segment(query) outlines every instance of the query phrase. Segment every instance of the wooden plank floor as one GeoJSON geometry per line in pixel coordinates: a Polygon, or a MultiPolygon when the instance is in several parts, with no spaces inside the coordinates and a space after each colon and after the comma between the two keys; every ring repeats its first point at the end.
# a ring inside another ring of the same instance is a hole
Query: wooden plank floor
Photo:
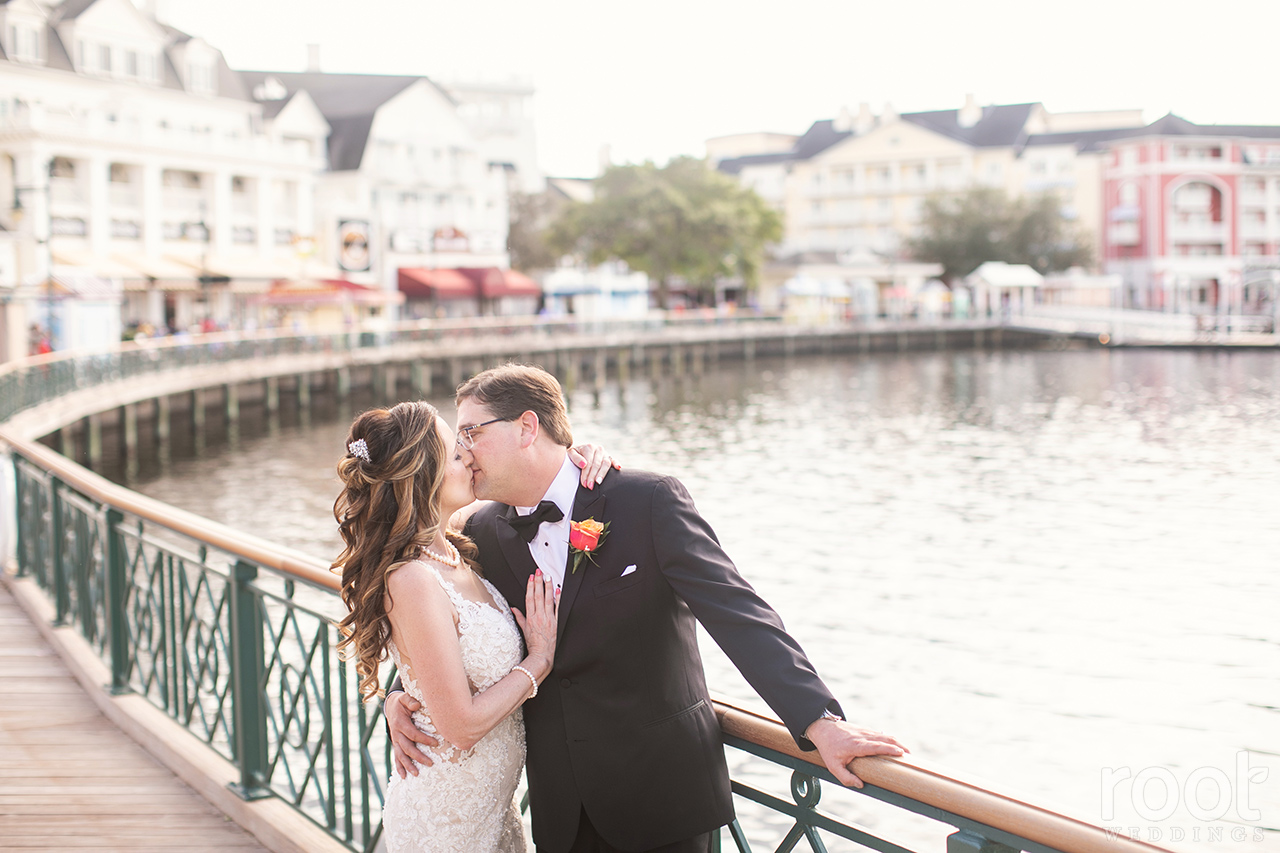
{"type": "Polygon", "coordinates": [[[136,851],[143,853],[226,851],[233,853],[263,853],[266,848],[182,782],[103,717],[55,653],[44,642],[4,585],[0,585],[0,848],[7,850],[136,851]]]}

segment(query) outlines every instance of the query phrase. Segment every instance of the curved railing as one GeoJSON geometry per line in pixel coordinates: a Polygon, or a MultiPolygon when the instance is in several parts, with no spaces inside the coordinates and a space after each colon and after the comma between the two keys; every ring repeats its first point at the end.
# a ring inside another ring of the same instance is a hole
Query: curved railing
{"type": "MultiPolygon", "coordinates": [[[[42,446],[0,433],[14,461],[18,571],[46,590],[60,624],[73,625],[110,666],[112,690],[145,696],[238,768],[237,792],[247,798],[275,796],[291,804],[353,850],[369,850],[377,841],[384,785],[391,772],[385,734],[376,710],[358,703],[353,666],[336,655],[339,580],[313,558],[156,501],[112,483],[42,446]]],[[[1160,849],[905,759],[862,758],[853,767],[867,787],[845,796],[868,796],[955,828],[946,841],[949,853],[1018,850],[1071,853],[1136,853],[1160,849]]],[[[825,851],[823,837],[840,837],[886,853],[909,849],[818,809],[822,781],[837,784],[812,753],[800,752],[782,724],[726,704],[716,703],[726,745],[792,771],[789,801],[735,778],[734,793],[794,821],[777,850],[790,850],[803,838],[816,851],[825,851]]],[[[736,820],[727,834],[742,852],[753,848],[736,820]]]]}
{"type": "Polygon", "coordinates": [[[606,336],[617,342],[643,335],[648,338],[712,331],[724,333],[754,327],[777,327],[782,318],[778,315],[747,313],[721,315],[694,312],[637,318],[593,321],[538,317],[490,317],[413,321],[382,328],[352,329],[338,332],[296,333],[272,331],[182,335],[124,343],[102,350],[57,352],[0,365],[0,424],[22,411],[75,391],[109,382],[151,376],[165,371],[301,355],[327,355],[365,352],[378,357],[415,345],[443,342],[463,349],[470,341],[577,339],[606,336]]]}

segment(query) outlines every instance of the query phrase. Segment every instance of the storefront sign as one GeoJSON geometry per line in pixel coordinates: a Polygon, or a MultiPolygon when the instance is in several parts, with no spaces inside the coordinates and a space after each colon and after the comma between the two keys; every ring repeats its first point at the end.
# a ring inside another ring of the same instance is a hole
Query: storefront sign
{"type": "Polygon", "coordinates": [[[340,241],[339,266],[346,271],[366,271],[370,269],[369,232],[369,222],[362,220],[341,220],[339,224],[339,237],[340,241]]]}
{"type": "Polygon", "coordinates": [[[470,241],[466,234],[458,229],[450,227],[435,230],[433,237],[433,248],[435,252],[449,252],[466,253],[470,251],[470,241]]]}

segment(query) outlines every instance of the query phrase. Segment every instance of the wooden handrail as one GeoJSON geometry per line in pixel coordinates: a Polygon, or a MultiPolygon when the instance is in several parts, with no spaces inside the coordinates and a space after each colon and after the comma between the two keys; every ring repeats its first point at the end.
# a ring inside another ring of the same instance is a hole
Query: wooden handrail
{"type": "Polygon", "coordinates": [[[88,497],[185,535],[262,566],[268,567],[290,577],[338,592],[341,582],[323,562],[305,553],[284,547],[248,533],[242,532],[122,487],[86,469],[43,445],[13,437],[0,430],[0,440],[14,451],[88,497]]]}
{"type": "MultiPolygon", "coordinates": [[[[852,770],[864,782],[925,804],[1057,849],[1080,853],[1167,853],[1166,848],[1109,832],[1098,826],[1034,804],[1014,795],[998,793],[945,771],[918,763],[910,757],[871,756],[854,759],[852,770]]],[[[724,733],[820,767],[826,767],[817,753],[800,750],[783,723],[716,699],[713,704],[724,733]]]]}
{"type": "MultiPolygon", "coordinates": [[[[1107,832],[1100,827],[1033,804],[1019,797],[1000,793],[909,758],[873,757],[856,758],[851,768],[863,781],[922,803],[1057,849],[1081,853],[1168,853],[1166,848],[1107,832]]],[[[301,552],[278,545],[129,490],[90,471],[42,445],[9,436],[0,429],[0,443],[88,497],[283,574],[337,592],[341,582],[323,562],[301,552]]],[[[801,751],[781,722],[717,700],[714,707],[724,733],[823,768],[817,753],[801,751]]]]}

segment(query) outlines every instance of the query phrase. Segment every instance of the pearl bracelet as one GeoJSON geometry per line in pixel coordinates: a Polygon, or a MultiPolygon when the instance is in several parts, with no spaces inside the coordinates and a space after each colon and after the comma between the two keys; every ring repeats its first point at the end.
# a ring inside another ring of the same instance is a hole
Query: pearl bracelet
{"type": "Polygon", "coordinates": [[[527,698],[531,699],[537,696],[538,692],[538,682],[532,673],[528,669],[518,665],[513,667],[513,671],[519,671],[528,677],[532,685],[532,693],[527,698]]]}

